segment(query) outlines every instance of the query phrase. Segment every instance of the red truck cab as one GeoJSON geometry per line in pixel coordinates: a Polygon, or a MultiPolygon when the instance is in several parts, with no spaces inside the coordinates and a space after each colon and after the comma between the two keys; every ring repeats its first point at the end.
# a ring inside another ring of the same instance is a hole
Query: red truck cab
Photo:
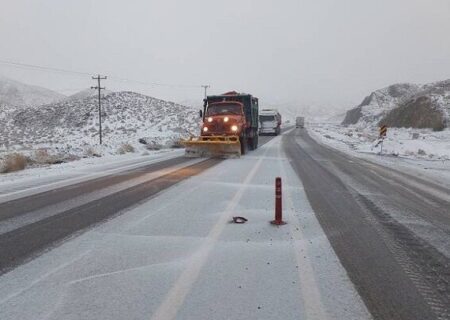
{"type": "Polygon", "coordinates": [[[246,127],[246,119],[242,103],[235,101],[226,101],[224,102],[215,102],[210,104],[207,109],[205,115],[201,135],[204,136],[208,136],[233,135],[240,136],[242,132],[246,127]]]}

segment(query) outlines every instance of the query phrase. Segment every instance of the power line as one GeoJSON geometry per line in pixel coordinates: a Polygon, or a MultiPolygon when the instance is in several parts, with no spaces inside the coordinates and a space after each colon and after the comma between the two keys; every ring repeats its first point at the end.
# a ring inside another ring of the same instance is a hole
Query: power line
{"type": "Polygon", "coordinates": [[[114,80],[122,82],[131,82],[137,84],[148,86],[155,86],[168,87],[175,88],[173,87],[186,88],[198,88],[202,86],[193,84],[192,85],[184,84],[172,84],[164,83],[146,82],[124,78],[121,78],[112,76],[111,75],[110,80],[114,80]]]}
{"type": "Polygon", "coordinates": [[[80,75],[89,76],[92,74],[90,73],[82,72],[64,69],[55,68],[51,67],[35,65],[23,63],[13,62],[12,61],[0,60],[0,63],[19,67],[24,67],[30,69],[36,69],[44,71],[50,71],[62,73],[75,74],[80,75]]]}
{"type": "Polygon", "coordinates": [[[68,92],[70,93],[79,92],[83,90],[89,89],[89,88],[85,86],[83,87],[71,87],[61,88],[53,89],[54,91],[61,92],[68,92]]]}
{"type": "MultiPolygon", "coordinates": [[[[44,71],[51,71],[53,72],[71,74],[85,76],[91,76],[92,73],[71,70],[51,67],[17,62],[0,59],[0,63],[17,67],[37,70],[44,71]]],[[[120,77],[110,76],[109,80],[132,83],[138,84],[146,86],[156,86],[174,88],[199,88],[203,86],[194,84],[175,84],[152,82],[147,82],[125,78],[120,77]]]]}

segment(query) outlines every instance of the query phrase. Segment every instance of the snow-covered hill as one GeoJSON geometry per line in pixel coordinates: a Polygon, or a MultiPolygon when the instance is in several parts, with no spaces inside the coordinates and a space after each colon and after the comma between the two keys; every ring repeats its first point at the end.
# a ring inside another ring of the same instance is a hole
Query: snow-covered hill
{"type": "Polygon", "coordinates": [[[414,84],[405,83],[403,84],[395,84],[390,86],[373,92],[363,100],[359,106],[348,111],[343,122],[344,125],[354,124],[371,125],[377,123],[392,110],[402,103],[410,99],[419,92],[420,88],[419,86],[414,84]]]}
{"type": "Polygon", "coordinates": [[[360,105],[348,111],[343,122],[344,125],[356,125],[360,127],[376,127],[381,123],[385,124],[391,127],[432,128],[436,130],[441,130],[448,126],[450,110],[450,80],[447,80],[424,85],[406,84],[396,84],[376,91],[364,99],[360,105]]]}
{"type": "MultiPolygon", "coordinates": [[[[77,100],[81,100],[92,97],[97,97],[98,95],[98,91],[95,89],[88,88],[86,89],[71,95],[66,98],[65,100],[69,100],[72,101],[77,100]]],[[[102,96],[105,96],[112,93],[112,91],[106,90],[102,90],[101,93],[102,96]]]]}
{"type": "MultiPolygon", "coordinates": [[[[98,101],[96,95],[82,99],[69,99],[56,103],[5,112],[0,117],[0,150],[34,150],[41,148],[78,155],[85,153],[87,148],[98,145],[98,101]]],[[[138,141],[161,145],[169,144],[183,136],[187,136],[191,133],[198,134],[198,113],[196,109],[169,102],[132,92],[116,92],[105,96],[102,100],[102,107],[103,145],[101,152],[115,153],[122,144],[128,143],[136,147],[144,145],[138,141]]]]}
{"type": "Polygon", "coordinates": [[[10,79],[0,76],[0,105],[2,106],[7,105],[17,107],[25,107],[42,105],[59,101],[65,98],[65,96],[54,91],[36,86],[29,85],[10,79]]]}
{"type": "Polygon", "coordinates": [[[357,107],[348,111],[342,124],[321,121],[316,123],[310,123],[309,129],[313,136],[325,143],[346,151],[355,151],[361,153],[378,153],[382,150],[379,136],[379,125],[388,125],[388,131],[383,143],[383,153],[392,156],[413,159],[446,161],[450,159],[450,132],[449,128],[450,100],[450,80],[446,80],[419,86],[412,84],[397,84],[374,92],[370,95],[357,107]]]}
{"type": "Polygon", "coordinates": [[[450,117],[450,80],[443,81],[425,85],[422,87],[420,92],[413,96],[413,98],[401,104],[387,115],[381,121],[382,123],[392,127],[431,128],[437,132],[449,127],[450,117]]]}

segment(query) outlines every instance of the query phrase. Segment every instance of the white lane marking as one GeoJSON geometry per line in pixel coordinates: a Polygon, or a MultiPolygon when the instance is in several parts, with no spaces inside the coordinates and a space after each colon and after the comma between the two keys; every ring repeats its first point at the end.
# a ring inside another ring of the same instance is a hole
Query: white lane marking
{"type": "Polygon", "coordinates": [[[169,156],[164,156],[153,159],[139,163],[112,169],[107,170],[102,172],[96,173],[90,175],[86,174],[80,177],[71,178],[66,180],[54,182],[47,184],[28,188],[4,194],[0,194],[0,203],[18,199],[26,196],[30,196],[39,193],[52,190],[63,187],[69,186],[74,184],[91,180],[112,174],[117,173],[124,171],[138,168],[143,166],[152,164],[172,159],[181,156],[178,154],[172,154],[169,156]]]}
{"type": "MultiPolygon", "coordinates": [[[[294,250],[296,259],[298,266],[298,273],[301,292],[306,315],[306,319],[311,319],[324,320],[329,318],[323,305],[319,289],[316,280],[313,267],[310,262],[306,239],[302,231],[301,224],[297,217],[290,208],[295,208],[292,196],[292,188],[283,188],[285,206],[287,215],[287,219],[290,232],[294,239],[294,250]],[[305,259],[301,253],[305,251],[308,259],[305,259]]],[[[280,159],[279,164],[282,177],[287,177],[284,165],[280,159]]],[[[281,160],[281,149],[278,145],[278,152],[281,160]]]]}
{"type": "MultiPolygon", "coordinates": [[[[175,318],[187,295],[190,291],[193,285],[197,280],[201,270],[205,264],[211,252],[225,227],[230,219],[249,184],[255,175],[263,160],[259,159],[252,168],[244,180],[241,186],[230,201],[224,212],[221,215],[218,221],[211,230],[200,248],[190,259],[187,266],[171,288],[160,305],[151,318],[153,320],[170,320],[175,318]]],[[[266,146],[274,143],[278,139],[272,139],[266,146]]],[[[269,148],[266,148],[264,155],[268,152],[269,148]]]]}

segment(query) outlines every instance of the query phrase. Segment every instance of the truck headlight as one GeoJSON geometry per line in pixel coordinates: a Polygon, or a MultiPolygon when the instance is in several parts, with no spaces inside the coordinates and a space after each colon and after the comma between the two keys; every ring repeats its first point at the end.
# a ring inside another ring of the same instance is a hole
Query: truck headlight
{"type": "Polygon", "coordinates": [[[234,132],[235,132],[239,129],[238,128],[236,125],[232,125],[234,126],[231,126],[231,130],[234,132]]]}
{"type": "Polygon", "coordinates": [[[212,117],[208,117],[207,121],[211,123],[213,120],[213,118],[212,117]]]}
{"type": "Polygon", "coordinates": [[[229,120],[229,118],[228,117],[224,117],[224,122],[228,122],[229,120]]]}
{"type": "Polygon", "coordinates": [[[203,127],[203,131],[206,132],[208,131],[208,127],[204,126],[206,127],[203,127]]]}

